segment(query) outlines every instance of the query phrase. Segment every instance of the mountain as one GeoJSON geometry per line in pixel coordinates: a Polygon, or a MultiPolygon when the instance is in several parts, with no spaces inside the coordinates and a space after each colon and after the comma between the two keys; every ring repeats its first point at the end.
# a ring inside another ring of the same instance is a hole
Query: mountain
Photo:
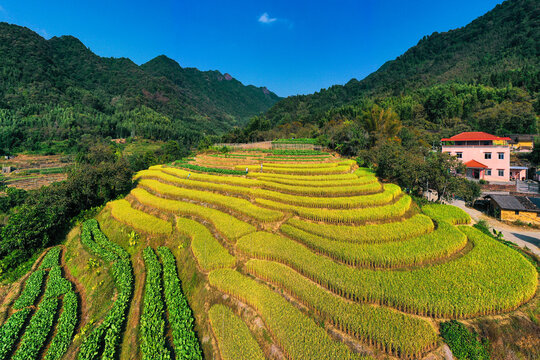
{"type": "MultiPolygon", "coordinates": [[[[395,103],[406,97],[411,97],[414,104],[425,108],[428,97],[438,92],[434,97],[448,101],[446,93],[456,94],[456,84],[474,86],[463,92],[463,96],[482,97],[477,94],[483,91],[483,87],[504,88],[511,86],[523,89],[534,98],[540,87],[539,61],[540,57],[540,3],[536,0],[508,0],[464,27],[442,33],[434,33],[421,39],[418,44],[394,60],[387,62],[376,71],[362,80],[351,79],[346,85],[337,85],[310,95],[289,97],[280,101],[266,113],[266,118],[274,126],[295,122],[316,124],[325,119],[329,110],[341,107],[361,104],[367,98],[377,102],[395,103]]],[[[515,102],[528,102],[535,101],[520,92],[518,100],[497,96],[498,103],[508,100],[515,102]]],[[[434,119],[427,116],[421,119],[411,119],[405,114],[406,120],[421,122],[426,119],[432,123],[434,119]]],[[[461,118],[462,114],[451,114],[461,118]]]]}
{"type": "Polygon", "coordinates": [[[218,71],[200,71],[194,68],[183,68],[176,62],[162,55],[141,66],[126,58],[106,58],[98,56],[89,50],[83,43],[73,36],[54,37],[47,41],[30,29],[0,22],[0,72],[3,80],[0,84],[0,150],[37,150],[62,141],[72,143],[86,134],[101,137],[125,137],[131,135],[164,140],[180,140],[186,143],[192,143],[203,134],[219,134],[233,127],[245,124],[250,117],[262,113],[279,100],[278,96],[264,87],[246,86],[228,74],[222,74],[218,71]]]}
{"type": "Polygon", "coordinates": [[[161,55],[140,66],[147,73],[159,77],[164,77],[171,81],[183,91],[199,102],[213,108],[219,109],[236,117],[244,119],[252,116],[256,113],[262,113],[268,109],[279,100],[279,97],[264,87],[260,88],[251,85],[245,86],[240,82],[227,73],[223,74],[218,71],[206,71],[202,72],[195,68],[183,68],[175,61],[163,55],[161,55]]]}

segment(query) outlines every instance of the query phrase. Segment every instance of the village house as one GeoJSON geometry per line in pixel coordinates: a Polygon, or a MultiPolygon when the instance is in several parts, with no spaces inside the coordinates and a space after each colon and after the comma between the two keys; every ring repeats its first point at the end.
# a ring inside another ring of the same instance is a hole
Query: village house
{"type": "Polygon", "coordinates": [[[486,200],[490,200],[489,207],[489,212],[504,221],[520,221],[524,223],[530,223],[540,225],[540,199],[522,196],[502,195],[496,195],[495,194],[486,196],[486,200]]]}
{"type": "Polygon", "coordinates": [[[464,132],[448,138],[441,139],[442,145],[442,151],[455,156],[463,162],[467,169],[465,174],[468,178],[480,180],[503,182],[509,182],[512,176],[519,176],[520,179],[526,176],[521,169],[512,169],[513,173],[511,175],[510,160],[510,154],[509,137],[499,137],[483,132],[464,132]]]}
{"type": "Polygon", "coordinates": [[[528,134],[511,134],[507,136],[511,139],[509,142],[512,151],[517,152],[531,152],[534,146],[534,135],[528,134]]]}

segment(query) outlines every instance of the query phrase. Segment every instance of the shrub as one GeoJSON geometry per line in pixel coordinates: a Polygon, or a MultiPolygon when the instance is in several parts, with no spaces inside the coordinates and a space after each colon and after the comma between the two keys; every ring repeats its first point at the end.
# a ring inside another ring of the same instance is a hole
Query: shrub
{"type": "Polygon", "coordinates": [[[452,350],[452,354],[459,360],[487,360],[491,359],[489,352],[489,344],[486,340],[478,341],[478,335],[474,332],[469,331],[463,324],[455,320],[445,322],[441,323],[440,328],[441,336],[452,350]]]}

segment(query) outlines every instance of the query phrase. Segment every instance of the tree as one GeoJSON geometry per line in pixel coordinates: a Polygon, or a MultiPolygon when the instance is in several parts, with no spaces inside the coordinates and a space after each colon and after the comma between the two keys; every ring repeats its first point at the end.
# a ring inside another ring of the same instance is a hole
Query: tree
{"type": "Polygon", "coordinates": [[[460,186],[460,181],[456,174],[465,173],[465,165],[456,157],[446,153],[436,152],[431,152],[426,158],[426,166],[429,170],[426,174],[426,181],[429,187],[430,188],[436,190],[438,195],[437,201],[449,198],[459,190],[460,186]]]}
{"type": "Polygon", "coordinates": [[[375,104],[371,109],[363,114],[361,121],[362,127],[365,129],[369,136],[370,140],[372,146],[379,142],[387,140],[396,137],[400,132],[402,125],[396,112],[390,108],[384,109],[375,104]]]}
{"type": "Polygon", "coordinates": [[[536,137],[534,143],[534,145],[533,150],[529,156],[529,158],[532,163],[533,164],[537,166],[540,165],[540,137],[536,137]]]}
{"type": "Polygon", "coordinates": [[[27,259],[35,252],[62,239],[71,224],[71,220],[83,211],[103,204],[121,195],[125,195],[131,190],[133,173],[125,159],[114,152],[113,147],[97,145],[89,150],[85,155],[78,156],[79,161],[68,174],[67,181],[54,183],[25,195],[18,193],[14,195],[14,200],[19,201],[22,196],[26,196],[23,204],[12,209],[6,225],[0,229],[0,271],[13,268],[27,259]]]}

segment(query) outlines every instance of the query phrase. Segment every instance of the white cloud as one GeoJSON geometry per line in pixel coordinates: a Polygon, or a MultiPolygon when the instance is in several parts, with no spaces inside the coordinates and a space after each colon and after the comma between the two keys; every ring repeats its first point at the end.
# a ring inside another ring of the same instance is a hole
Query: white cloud
{"type": "Polygon", "coordinates": [[[270,18],[268,13],[266,12],[259,17],[258,21],[261,23],[265,24],[269,24],[274,22],[278,19],[276,18],[270,18]]]}
{"type": "Polygon", "coordinates": [[[36,32],[37,32],[43,37],[46,39],[50,39],[51,37],[48,32],[44,29],[40,28],[36,28],[36,32]]]}

